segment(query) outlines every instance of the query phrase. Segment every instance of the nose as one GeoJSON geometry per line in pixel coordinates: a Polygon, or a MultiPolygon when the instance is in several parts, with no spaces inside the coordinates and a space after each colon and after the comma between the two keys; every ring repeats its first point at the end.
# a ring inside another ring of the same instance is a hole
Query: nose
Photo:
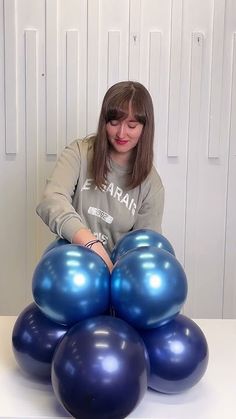
{"type": "Polygon", "coordinates": [[[124,138],[126,134],[126,129],[125,122],[123,122],[121,121],[118,127],[117,134],[118,137],[120,138],[124,138]]]}

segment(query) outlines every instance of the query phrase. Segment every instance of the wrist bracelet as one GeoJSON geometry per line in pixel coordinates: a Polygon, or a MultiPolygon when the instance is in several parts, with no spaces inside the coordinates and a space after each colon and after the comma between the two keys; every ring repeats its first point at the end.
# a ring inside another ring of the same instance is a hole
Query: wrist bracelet
{"type": "Polygon", "coordinates": [[[91,248],[94,244],[99,243],[103,244],[101,240],[97,239],[93,239],[95,240],[92,240],[85,244],[85,247],[89,248],[90,250],[91,248]]]}

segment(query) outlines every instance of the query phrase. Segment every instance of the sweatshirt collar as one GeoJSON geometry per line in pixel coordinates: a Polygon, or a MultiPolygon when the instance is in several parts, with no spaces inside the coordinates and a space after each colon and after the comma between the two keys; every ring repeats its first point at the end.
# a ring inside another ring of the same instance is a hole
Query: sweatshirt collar
{"type": "Polygon", "coordinates": [[[121,165],[116,162],[110,158],[109,163],[110,168],[116,172],[122,174],[126,174],[131,173],[131,164],[123,165],[121,165]]]}

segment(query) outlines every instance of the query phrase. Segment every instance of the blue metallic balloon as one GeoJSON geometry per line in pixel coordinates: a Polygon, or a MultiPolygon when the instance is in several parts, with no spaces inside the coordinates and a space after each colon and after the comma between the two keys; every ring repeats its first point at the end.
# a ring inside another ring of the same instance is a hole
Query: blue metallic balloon
{"type": "Polygon", "coordinates": [[[70,244],[70,242],[65,239],[59,238],[56,239],[47,246],[43,254],[44,255],[49,251],[59,246],[66,245],[66,244],[70,244]]]}
{"type": "Polygon", "coordinates": [[[129,251],[139,247],[153,246],[167,251],[171,253],[171,254],[175,256],[174,250],[171,244],[166,237],[159,233],[153,230],[149,229],[138,229],[128,233],[119,240],[116,244],[111,254],[111,259],[114,263],[123,255],[129,251]]]}
{"type": "Polygon", "coordinates": [[[178,315],[175,319],[163,326],[150,330],[145,330],[140,332],[146,346],[149,355],[150,365],[149,387],[159,392],[170,394],[173,393],[179,393],[192,387],[203,377],[207,368],[209,355],[207,342],[203,333],[199,327],[195,322],[183,315],[178,315]]]}
{"type": "Polygon", "coordinates": [[[34,273],[32,283],[32,289],[35,302],[43,312],[47,316],[52,320],[65,325],[72,325],[78,321],[86,318],[104,313],[109,308],[109,289],[110,273],[108,267],[100,256],[93,251],[83,246],[69,244],[57,247],[49,251],[42,257],[37,266],[34,273]]]}
{"type": "Polygon", "coordinates": [[[45,380],[51,380],[51,363],[54,352],[58,344],[68,330],[68,327],[53,322],[44,315],[34,302],[26,307],[18,317],[15,323],[12,334],[12,348],[17,362],[23,371],[32,376],[45,380]]]}
{"type": "Polygon", "coordinates": [[[87,419],[120,419],[126,417],[137,405],[143,397],[147,388],[147,379],[149,372],[149,362],[144,343],[138,333],[127,323],[120,319],[108,316],[100,316],[82,321],[73,326],[57,348],[52,363],[52,384],[56,396],[63,406],[73,417],[87,419]]]}
{"type": "Polygon", "coordinates": [[[117,316],[122,318],[136,328],[153,328],[165,323],[175,317],[180,311],[187,295],[187,281],[185,273],[181,265],[175,257],[167,251],[158,249],[154,247],[141,247],[128,252],[117,261],[113,269],[111,277],[111,303],[115,310],[117,316]]]}

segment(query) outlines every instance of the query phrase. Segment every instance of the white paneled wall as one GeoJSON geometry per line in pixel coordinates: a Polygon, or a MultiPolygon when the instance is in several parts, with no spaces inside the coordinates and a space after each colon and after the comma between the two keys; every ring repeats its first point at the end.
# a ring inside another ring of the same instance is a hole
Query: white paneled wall
{"type": "Polygon", "coordinates": [[[166,197],[163,232],[173,244],[177,257],[184,266],[188,278],[189,290],[184,312],[191,317],[236,317],[236,193],[236,2],[231,0],[35,0],[0,0],[0,194],[1,267],[0,274],[0,314],[16,314],[32,300],[31,291],[32,273],[45,247],[54,238],[34,213],[46,180],[62,148],[74,139],[96,131],[98,115],[102,99],[107,88],[119,80],[133,79],[142,82],[150,91],[154,101],[156,125],[155,162],[165,185],[166,197]]]}

